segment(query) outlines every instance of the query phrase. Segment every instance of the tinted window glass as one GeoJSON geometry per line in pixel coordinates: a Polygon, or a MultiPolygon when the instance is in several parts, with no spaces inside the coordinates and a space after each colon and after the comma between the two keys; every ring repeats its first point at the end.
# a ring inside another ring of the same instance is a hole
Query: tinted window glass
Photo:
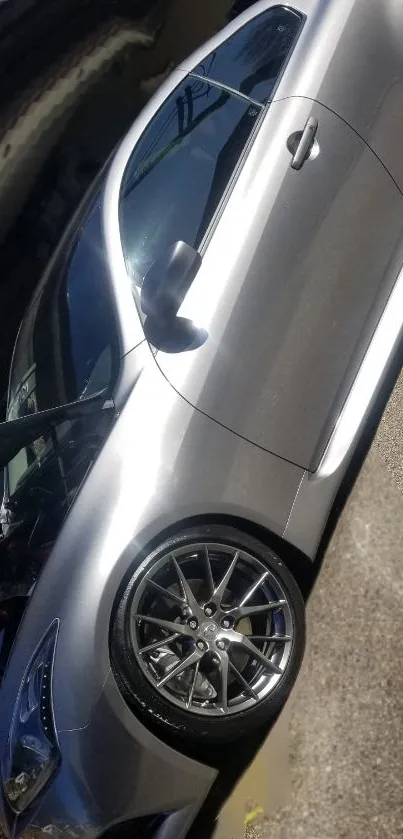
{"type": "MultiPolygon", "coordinates": [[[[68,250],[61,253],[38,289],[21,326],[13,358],[7,419],[11,420],[33,413],[75,401],[109,387],[115,374],[118,350],[118,339],[109,291],[101,234],[100,208],[98,202],[68,250]]],[[[50,456],[54,447],[54,438],[47,434],[21,450],[9,464],[7,472],[8,493],[12,495],[20,483],[50,456]]],[[[66,422],[57,428],[57,436],[65,440],[71,436],[71,422],[66,422]]]]}
{"type": "Polygon", "coordinates": [[[225,84],[263,103],[269,100],[281,71],[301,27],[302,19],[300,15],[289,9],[281,7],[274,7],[258,16],[245,25],[195,68],[194,72],[225,84]]]}
{"type": "Polygon", "coordinates": [[[260,110],[235,96],[195,79],[188,78],[174,91],[145,131],[132,156],[123,179],[120,202],[120,217],[123,247],[129,270],[136,284],[140,285],[149,267],[168,246],[181,239],[196,249],[200,245],[252,130],[260,110]]]}
{"type": "Polygon", "coordinates": [[[110,384],[113,361],[117,351],[117,334],[109,291],[101,235],[100,210],[98,202],[84,224],[67,255],[64,251],[55,262],[49,274],[39,287],[21,326],[14,354],[11,377],[8,419],[14,418],[72,402],[106,387],[110,384]]]}

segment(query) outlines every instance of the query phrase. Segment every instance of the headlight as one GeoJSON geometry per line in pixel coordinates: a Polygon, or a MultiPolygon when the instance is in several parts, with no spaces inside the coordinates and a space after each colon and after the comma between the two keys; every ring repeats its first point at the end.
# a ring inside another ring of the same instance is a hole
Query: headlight
{"type": "Polygon", "coordinates": [[[26,671],[18,696],[14,712],[5,754],[1,766],[1,773],[4,792],[11,807],[16,813],[20,813],[32,802],[56,770],[60,762],[60,755],[53,716],[52,697],[52,680],[53,662],[59,622],[55,622],[39,645],[26,671]]]}

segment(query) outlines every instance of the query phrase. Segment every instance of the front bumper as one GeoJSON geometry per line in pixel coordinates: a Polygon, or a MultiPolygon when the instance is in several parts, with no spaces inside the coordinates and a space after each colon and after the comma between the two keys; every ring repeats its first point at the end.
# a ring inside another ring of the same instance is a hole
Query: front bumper
{"type": "MultiPolygon", "coordinates": [[[[0,800],[0,836],[2,826],[8,839],[38,839],[66,837],[77,839],[95,839],[116,826],[127,826],[131,835],[141,839],[184,839],[203,803],[217,775],[216,770],[185,756],[166,745],[146,729],[132,714],[121,697],[111,672],[87,726],[77,730],[58,732],[62,764],[46,791],[28,812],[16,817],[5,807],[4,800],[0,800]]],[[[0,734],[2,750],[6,732],[0,734]]]]}

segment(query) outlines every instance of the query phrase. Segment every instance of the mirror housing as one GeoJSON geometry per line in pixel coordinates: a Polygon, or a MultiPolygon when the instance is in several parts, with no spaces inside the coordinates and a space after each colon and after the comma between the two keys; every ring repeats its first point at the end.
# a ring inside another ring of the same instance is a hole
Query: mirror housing
{"type": "Polygon", "coordinates": [[[167,322],[175,318],[199,268],[202,260],[198,251],[182,241],[178,241],[166,249],[164,253],[152,264],[145,276],[141,290],[141,307],[145,317],[167,322]]]}
{"type": "Polygon", "coordinates": [[[145,319],[144,328],[144,332],[147,340],[158,350],[168,353],[179,353],[196,349],[204,344],[208,337],[206,330],[196,326],[191,320],[183,317],[177,317],[167,320],[159,320],[149,317],[145,319]]]}

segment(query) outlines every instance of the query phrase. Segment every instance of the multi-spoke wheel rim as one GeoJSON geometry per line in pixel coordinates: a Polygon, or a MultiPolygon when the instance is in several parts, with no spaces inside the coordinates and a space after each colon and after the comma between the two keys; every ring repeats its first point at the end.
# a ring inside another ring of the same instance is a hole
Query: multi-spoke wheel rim
{"type": "Polygon", "coordinates": [[[259,559],[248,552],[230,545],[214,543],[196,543],[170,551],[152,564],[139,569],[139,582],[132,601],[129,614],[131,642],[138,665],[150,683],[165,699],[190,713],[219,716],[243,712],[269,696],[274,691],[285,672],[292,652],[294,627],[289,599],[279,579],[259,559]]]}

